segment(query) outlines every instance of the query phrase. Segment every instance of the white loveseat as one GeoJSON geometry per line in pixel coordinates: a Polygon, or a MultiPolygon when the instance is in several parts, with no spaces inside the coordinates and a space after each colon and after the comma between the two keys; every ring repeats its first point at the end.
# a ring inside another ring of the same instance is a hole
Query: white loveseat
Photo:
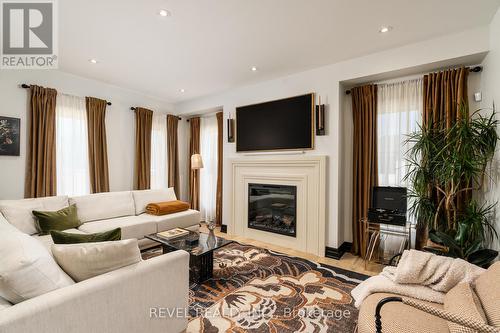
{"type": "Polygon", "coordinates": [[[153,190],[110,192],[74,197],[61,196],[31,199],[9,200],[0,200],[0,211],[7,220],[18,229],[39,239],[48,249],[52,245],[51,235],[38,236],[34,219],[31,214],[32,210],[51,211],[58,210],[76,203],[78,217],[83,224],[77,229],[70,229],[65,232],[80,233],[94,233],[106,231],[116,228],[121,228],[122,239],[138,239],[140,248],[144,249],[158,244],[145,238],[146,235],[168,230],[178,227],[191,229],[197,228],[200,221],[200,213],[194,209],[162,216],[155,216],[144,213],[147,203],[177,200],[175,193],[171,187],[167,189],[153,190]]]}
{"type": "MultiPolygon", "coordinates": [[[[187,319],[184,312],[188,305],[189,281],[189,254],[184,251],[176,251],[115,270],[38,296],[13,305],[0,297],[0,333],[35,332],[45,333],[126,332],[181,332],[187,328],[187,319]],[[159,317],[160,312],[165,315],[159,317]]],[[[152,216],[144,213],[147,203],[176,200],[172,189],[104,193],[70,198],[63,196],[34,199],[12,200],[0,200],[0,232],[24,232],[40,242],[49,250],[52,243],[50,236],[37,236],[30,211],[35,210],[57,210],[76,203],[79,217],[83,224],[77,229],[66,230],[75,233],[91,233],[104,231],[119,227],[122,228],[122,239],[137,238],[142,249],[156,244],[144,238],[145,235],[177,227],[192,228],[197,227],[200,219],[199,212],[192,210],[164,216],[152,216]]]]}

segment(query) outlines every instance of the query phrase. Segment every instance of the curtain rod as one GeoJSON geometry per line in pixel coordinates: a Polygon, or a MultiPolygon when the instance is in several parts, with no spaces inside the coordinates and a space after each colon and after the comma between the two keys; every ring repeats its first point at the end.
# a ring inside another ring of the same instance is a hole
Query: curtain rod
{"type": "MultiPolygon", "coordinates": [[[[138,108],[135,107],[131,107],[130,110],[134,111],[138,108]]],[[[178,116],[177,115],[178,120],[181,120],[182,118],[178,116]]]]}
{"type": "Polygon", "coordinates": [[[224,111],[221,109],[216,111],[202,114],[198,115],[194,115],[189,118],[186,119],[187,122],[189,122],[191,118],[197,118],[195,117],[202,118],[207,118],[211,117],[216,116],[216,114],[224,111]]]}
{"type": "MultiPolygon", "coordinates": [[[[474,66],[472,67],[468,67],[469,71],[470,72],[477,73],[482,71],[483,69],[483,67],[481,66],[474,66]]],[[[345,93],[347,95],[351,94],[351,91],[350,90],[346,90],[345,93]]]]}
{"type": "MultiPolygon", "coordinates": [[[[22,83],[20,87],[25,89],[29,89],[30,87],[30,85],[22,83]]],[[[112,103],[107,101],[106,102],[109,107],[110,105],[111,107],[112,103]]]]}

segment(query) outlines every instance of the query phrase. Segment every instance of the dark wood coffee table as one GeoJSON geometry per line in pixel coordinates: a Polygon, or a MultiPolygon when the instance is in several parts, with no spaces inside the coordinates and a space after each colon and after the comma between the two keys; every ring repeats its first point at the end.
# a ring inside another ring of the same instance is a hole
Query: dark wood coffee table
{"type": "Polygon", "coordinates": [[[197,283],[200,283],[213,277],[213,251],[233,242],[222,238],[214,236],[212,238],[209,234],[190,231],[188,235],[169,240],[155,234],[148,235],[145,237],[161,244],[164,254],[172,251],[181,250],[187,251],[190,255],[190,281],[197,283]],[[193,244],[189,241],[194,238],[198,238],[198,242],[193,244]]]}

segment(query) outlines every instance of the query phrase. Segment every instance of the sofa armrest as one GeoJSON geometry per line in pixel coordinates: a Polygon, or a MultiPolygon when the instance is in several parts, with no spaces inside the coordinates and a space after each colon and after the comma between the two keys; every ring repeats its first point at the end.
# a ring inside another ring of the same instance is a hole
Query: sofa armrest
{"type": "Polygon", "coordinates": [[[28,332],[67,333],[105,332],[109,333],[128,332],[182,332],[187,326],[187,315],[189,284],[189,254],[184,251],[176,251],[110,272],[40,296],[15,305],[2,311],[0,318],[0,333],[28,332]],[[157,315],[161,311],[162,316],[157,315]]]}
{"type": "Polygon", "coordinates": [[[482,333],[498,333],[500,330],[494,327],[472,319],[463,317],[454,313],[444,310],[436,308],[415,300],[403,297],[387,297],[381,300],[380,300],[376,307],[375,315],[376,331],[378,333],[382,333],[381,308],[386,304],[390,302],[399,302],[445,320],[482,333]]]}

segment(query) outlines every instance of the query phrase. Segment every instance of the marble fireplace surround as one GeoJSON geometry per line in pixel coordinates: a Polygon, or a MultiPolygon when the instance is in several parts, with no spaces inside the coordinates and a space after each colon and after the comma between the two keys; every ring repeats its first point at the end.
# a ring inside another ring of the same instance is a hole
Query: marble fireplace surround
{"type": "Polygon", "coordinates": [[[324,257],[325,252],[326,188],[326,156],[312,155],[287,157],[267,157],[256,156],[246,158],[231,159],[232,169],[232,222],[228,226],[228,234],[258,240],[264,242],[289,248],[324,257]],[[248,228],[248,183],[283,185],[291,185],[297,187],[296,237],[292,237],[255,229],[248,228]]]}

